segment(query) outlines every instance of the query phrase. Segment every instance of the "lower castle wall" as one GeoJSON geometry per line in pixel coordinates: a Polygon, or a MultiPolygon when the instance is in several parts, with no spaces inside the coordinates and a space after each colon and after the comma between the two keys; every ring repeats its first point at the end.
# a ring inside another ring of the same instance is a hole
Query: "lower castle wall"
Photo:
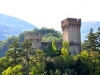
{"type": "MultiPolygon", "coordinates": [[[[48,48],[49,45],[53,43],[51,42],[41,42],[41,49],[44,50],[47,48],[48,48]]],[[[57,46],[59,50],[62,48],[62,42],[56,42],[57,46]]]]}
{"type": "Polygon", "coordinates": [[[34,41],[33,43],[32,41],[32,47],[36,49],[41,49],[41,42],[34,41]]]}
{"type": "MultiPolygon", "coordinates": [[[[69,53],[70,51],[71,55],[74,55],[80,53],[80,48],[79,44],[73,43],[71,45],[70,43],[70,48],[69,53]]],[[[49,45],[53,43],[51,42],[41,42],[41,49],[44,50],[47,48],[48,48],[49,45]]],[[[60,49],[61,51],[62,46],[62,42],[58,42],[56,43],[59,51],[60,49]]]]}

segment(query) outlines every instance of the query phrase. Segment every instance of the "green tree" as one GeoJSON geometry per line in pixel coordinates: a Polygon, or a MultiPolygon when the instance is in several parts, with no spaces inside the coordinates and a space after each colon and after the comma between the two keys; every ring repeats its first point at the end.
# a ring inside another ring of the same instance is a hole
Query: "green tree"
{"type": "Polygon", "coordinates": [[[36,28],[32,31],[34,32],[38,32],[38,29],[36,28]]]}
{"type": "Polygon", "coordinates": [[[17,60],[19,51],[20,50],[20,46],[17,40],[15,40],[9,47],[9,49],[6,54],[6,55],[8,58],[11,57],[14,59],[14,65],[17,65],[18,64],[17,60]]]}
{"type": "Polygon", "coordinates": [[[85,41],[85,47],[89,50],[97,51],[96,50],[96,45],[97,43],[95,34],[93,33],[93,29],[91,28],[89,33],[86,38],[88,39],[85,41]]]}
{"type": "Polygon", "coordinates": [[[87,70],[87,66],[82,62],[80,58],[78,58],[75,62],[73,66],[74,71],[79,75],[88,75],[89,71],[87,70]]]}
{"type": "Polygon", "coordinates": [[[36,50],[35,57],[36,61],[39,62],[43,62],[45,58],[44,57],[44,52],[41,50],[36,50]]]}
{"type": "Polygon", "coordinates": [[[21,65],[17,65],[13,67],[9,67],[1,73],[3,74],[1,75],[23,75],[21,71],[22,70],[22,66],[21,65]]]}
{"type": "Polygon", "coordinates": [[[46,50],[46,56],[53,57],[54,57],[60,54],[61,53],[57,53],[59,52],[57,48],[56,42],[52,41],[51,45],[50,43],[47,49],[46,50]]]}
{"type": "Polygon", "coordinates": [[[43,50],[41,50],[37,49],[35,55],[34,59],[35,57],[35,63],[33,60],[34,64],[32,70],[32,74],[35,75],[43,75],[44,71],[45,63],[45,59],[43,50]]]}
{"type": "Polygon", "coordinates": [[[55,72],[54,73],[51,69],[50,74],[51,75],[61,75],[61,73],[57,68],[55,72]]]}
{"type": "Polygon", "coordinates": [[[32,75],[43,75],[44,73],[44,64],[41,63],[41,62],[37,62],[39,63],[35,63],[37,64],[33,66],[35,67],[32,68],[32,75]]]}
{"type": "Polygon", "coordinates": [[[97,33],[96,31],[97,39],[97,47],[99,47],[100,49],[100,28],[99,26],[97,33]]]}
{"type": "Polygon", "coordinates": [[[53,58],[53,63],[54,61],[55,67],[56,69],[60,70],[61,74],[63,74],[64,73],[66,68],[67,68],[66,65],[67,67],[67,63],[65,59],[64,60],[61,56],[57,56],[53,58]]]}
{"type": "Polygon", "coordinates": [[[55,42],[56,41],[52,41],[52,45],[53,51],[57,52],[55,51],[57,51],[57,46],[55,42]]]}
{"type": "Polygon", "coordinates": [[[76,56],[73,57],[77,57],[73,59],[75,59],[75,63],[73,64],[73,68],[76,73],[80,75],[80,74],[83,75],[88,75],[90,70],[91,70],[92,65],[91,62],[90,55],[88,51],[87,50],[83,50],[81,53],[76,56]],[[78,68],[77,66],[78,64],[78,68]],[[79,65],[79,63],[80,63],[80,64],[79,65]]]}
{"type": "Polygon", "coordinates": [[[45,68],[44,68],[46,75],[51,75],[50,72],[51,71],[55,72],[54,71],[56,70],[55,65],[53,62],[53,59],[49,57],[47,57],[47,61],[45,63],[45,68]]]}
{"type": "Polygon", "coordinates": [[[27,38],[22,44],[21,47],[22,45],[22,55],[24,58],[25,56],[24,61],[27,61],[25,62],[26,64],[27,70],[26,71],[26,75],[29,75],[29,67],[30,63],[29,65],[30,59],[30,58],[32,50],[33,50],[31,40],[30,42],[27,38]]]}
{"type": "Polygon", "coordinates": [[[57,41],[61,41],[62,43],[62,34],[61,33],[57,31],[52,28],[48,29],[48,28],[43,27],[38,31],[41,32],[43,36],[42,39],[44,41],[49,41],[50,42],[54,40],[57,41]]]}
{"type": "Polygon", "coordinates": [[[70,43],[64,42],[63,41],[62,46],[63,46],[61,50],[61,55],[65,56],[65,57],[69,55],[69,49],[70,51],[69,44],[70,43]]]}
{"type": "Polygon", "coordinates": [[[4,70],[9,66],[10,66],[9,60],[5,57],[1,57],[3,58],[0,58],[0,75],[1,75],[2,71],[4,70]]]}

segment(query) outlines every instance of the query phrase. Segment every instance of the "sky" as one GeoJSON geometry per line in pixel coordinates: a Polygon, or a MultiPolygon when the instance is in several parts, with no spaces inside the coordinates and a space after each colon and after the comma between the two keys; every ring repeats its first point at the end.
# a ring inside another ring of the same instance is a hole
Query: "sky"
{"type": "Polygon", "coordinates": [[[61,21],[66,18],[81,18],[82,20],[82,22],[87,21],[100,21],[100,0],[0,0],[0,13],[12,16],[26,21],[38,27],[38,28],[45,27],[49,28],[53,28],[57,30],[61,30],[61,21]]]}

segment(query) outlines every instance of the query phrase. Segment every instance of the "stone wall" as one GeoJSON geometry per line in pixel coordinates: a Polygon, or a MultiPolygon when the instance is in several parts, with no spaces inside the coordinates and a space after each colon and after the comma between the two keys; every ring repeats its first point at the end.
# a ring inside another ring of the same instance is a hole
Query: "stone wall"
{"type": "MultiPolygon", "coordinates": [[[[48,48],[49,45],[53,43],[51,42],[41,42],[41,49],[44,50],[47,48],[48,48]]],[[[62,42],[56,42],[56,44],[59,51],[62,47],[62,42]]]]}

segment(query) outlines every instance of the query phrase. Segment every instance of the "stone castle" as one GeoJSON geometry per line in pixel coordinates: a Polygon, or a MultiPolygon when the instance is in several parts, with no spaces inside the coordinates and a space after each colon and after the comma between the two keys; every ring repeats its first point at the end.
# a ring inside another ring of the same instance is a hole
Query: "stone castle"
{"type": "MultiPolygon", "coordinates": [[[[77,54],[81,52],[81,34],[80,30],[81,26],[81,19],[73,18],[67,18],[62,21],[61,22],[61,26],[63,34],[63,41],[65,42],[69,42],[70,47],[70,51],[71,55],[74,55],[76,53],[77,54]]],[[[25,34],[24,38],[27,39],[31,40],[32,42],[32,46],[37,49],[43,49],[47,48],[50,43],[51,45],[51,42],[42,42],[42,37],[41,33],[40,33],[34,32],[36,33],[29,33],[25,34]]],[[[57,42],[57,45],[59,49],[62,47],[62,42],[57,42]]]]}

